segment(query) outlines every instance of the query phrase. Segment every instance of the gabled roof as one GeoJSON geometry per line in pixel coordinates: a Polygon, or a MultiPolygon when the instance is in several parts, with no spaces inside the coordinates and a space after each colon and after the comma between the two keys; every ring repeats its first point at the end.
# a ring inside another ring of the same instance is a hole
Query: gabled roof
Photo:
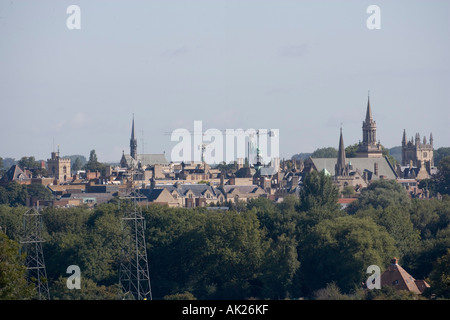
{"type": "Polygon", "coordinates": [[[4,181],[12,182],[13,181],[19,181],[17,182],[24,181],[28,181],[32,179],[17,165],[13,165],[6,173],[2,179],[4,181]]]}
{"type": "Polygon", "coordinates": [[[158,186],[154,189],[167,189],[172,195],[175,190],[180,196],[184,196],[190,191],[196,197],[200,197],[200,198],[204,197],[205,193],[209,191],[213,196],[216,196],[221,192],[217,189],[212,187],[212,186],[205,184],[181,184],[177,186],[173,185],[168,185],[158,186]]]}

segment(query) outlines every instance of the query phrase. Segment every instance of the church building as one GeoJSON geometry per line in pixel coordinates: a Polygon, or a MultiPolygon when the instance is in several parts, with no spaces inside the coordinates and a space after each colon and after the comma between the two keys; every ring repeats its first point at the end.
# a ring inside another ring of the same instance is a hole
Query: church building
{"type": "Polygon", "coordinates": [[[71,160],[68,158],[60,158],[59,148],[58,146],[58,152],[51,152],[51,158],[47,160],[47,165],[49,176],[59,180],[60,183],[65,182],[71,178],[71,160]]]}
{"type": "Polygon", "coordinates": [[[123,152],[120,162],[120,166],[123,168],[129,168],[127,169],[137,168],[148,167],[156,165],[167,165],[168,163],[164,153],[162,154],[138,154],[137,149],[137,140],[135,135],[134,114],[133,116],[131,133],[130,144],[130,154],[124,154],[123,152]]]}
{"type": "Polygon", "coordinates": [[[402,173],[402,176],[411,178],[424,179],[428,178],[433,172],[434,163],[433,144],[433,136],[431,132],[428,144],[425,135],[421,141],[419,132],[415,134],[415,139],[411,138],[408,142],[406,136],[406,131],[404,129],[402,141],[402,163],[400,169],[402,173]]]}
{"type": "Polygon", "coordinates": [[[363,142],[360,141],[357,151],[357,157],[370,158],[382,158],[382,148],[380,142],[376,140],[376,123],[373,119],[372,114],[370,103],[370,97],[368,97],[366,116],[365,121],[363,121],[362,129],[363,137],[363,142]]]}
{"type": "Polygon", "coordinates": [[[343,139],[342,128],[340,134],[338,154],[337,158],[310,158],[305,160],[304,167],[305,165],[304,173],[313,170],[322,171],[331,176],[335,182],[341,189],[347,186],[352,186],[358,189],[366,187],[370,182],[381,179],[397,179],[397,174],[395,169],[386,157],[382,155],[382,148],[380,142],[376,142],[376,124],[372,116],[370,101],[368,99],[365,122],[363,120],[363,140],[359,145],[357,152],[357,157],[346,159],[345,152],[345,148],[343,139]]]}

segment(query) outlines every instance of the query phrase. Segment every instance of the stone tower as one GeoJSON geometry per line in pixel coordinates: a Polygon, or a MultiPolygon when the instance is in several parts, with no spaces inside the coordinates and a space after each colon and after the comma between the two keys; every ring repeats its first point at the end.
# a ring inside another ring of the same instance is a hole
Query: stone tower
{"type": "Polygon", "coordinates": [[[71,176],[71,160],[68,158],[61,158],[59,154],[59,147],[57,152],[52,152],[51,154],[51,158],[47,160],[47,166],[49,175],[54,178],[59,180],[60,182],[64,182],[68,180],[71,176]]]}
{"type": "Polygon", "coordinates": [[[370,103],[370,97],[368,97],[366,116],[365,121],[363,121],[362,129],[363,137],[363,141],[359,143],[357,151],[357,157],[373,158],[377,158],[382,157],[382,149],[380,143],[376,141],[376,123],[373,119],[372,114],[370,103]]]}
{"type": "Polygon", "coordinates": [[[406,129],[403,133],[402,144],[402,165],[405,166],[411,165],[413,167],[420,167],[424,164],[429,173],[429,168],[434,167],[433,142],[433,136],[431,132],[428,144],[425,135],[421,141],[419,133],[416,133],[414,140],[412,136],[409,141],[407,141],[406,134],[406,129]]]}
{"type": "Polygon", "coordinates": [[[135,137],[134,120],[134,115],[133,113],[132,128],[130,142],[130,155],[133,159],[137,160],[137,140],[135,137]]]}

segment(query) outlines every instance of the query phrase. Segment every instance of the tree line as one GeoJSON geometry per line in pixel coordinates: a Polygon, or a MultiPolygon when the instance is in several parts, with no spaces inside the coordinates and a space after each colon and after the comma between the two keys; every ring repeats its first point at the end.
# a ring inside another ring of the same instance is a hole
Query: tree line
{"type": "MultiPolygon", "coordinates": [[[[154,299],[297,299],[414,299],[416,295],[385,288],[381,290],[364,290],[361,285],[367,278],[366,270],[369,265],[378,265],[383,273],[393,256],[397,257],[402,267],[417,279],[425,279],[432,285],[421,298],[450,298],[449,280],[450,260],[450,197],[445,194],[441,200],[434,199],[426,200],[410,199],[401,185],[391,180],[382,180],[374,182],[362,191],[358,199],[344,211],[337,204],[339,193],[330,177],[321,172],[313,172],[306,176],[300,194],[287,196],[280,204],[261,197],[239,205],[239,210],[209,211],[205,208],[190,209],[153,205],[141,207],[146,223],[146,240],[152,289],[154,299]]],[[[122,217],[128,204],[123,200],[116,198],[91,210],[85,207],[60,209],[46,208],[42,210],[44,225],[43,235],[46,241],[43,246],[51,297],[55,299],[119,299],[118,277],[122,239],[122,217]],[[81,272],[81,290],[68,290],[66,268],[70,265],[79,265],[81,272]]],[[[23,257],[19,255],[19,242],[23,231],[22,216],[27,207],[0,205],[0,268],[5,271],[0,276],[0,299],[33,298],[33,292],[24,281],[23,257]]]]}

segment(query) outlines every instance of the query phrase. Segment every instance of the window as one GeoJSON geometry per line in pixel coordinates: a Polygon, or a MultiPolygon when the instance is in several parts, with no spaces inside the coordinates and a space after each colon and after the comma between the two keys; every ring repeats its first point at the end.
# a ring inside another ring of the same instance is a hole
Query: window
{"type": "Polygon", "coordinates": [[[396,280],[392,282],[392,285],[396,285],[400,282],[397,280],[396,280]]]}
{"type": "Polygon", "coordinates": [[[427,158],[427,152],[423,152],[423,157],[426,158],[427,158]]]}

